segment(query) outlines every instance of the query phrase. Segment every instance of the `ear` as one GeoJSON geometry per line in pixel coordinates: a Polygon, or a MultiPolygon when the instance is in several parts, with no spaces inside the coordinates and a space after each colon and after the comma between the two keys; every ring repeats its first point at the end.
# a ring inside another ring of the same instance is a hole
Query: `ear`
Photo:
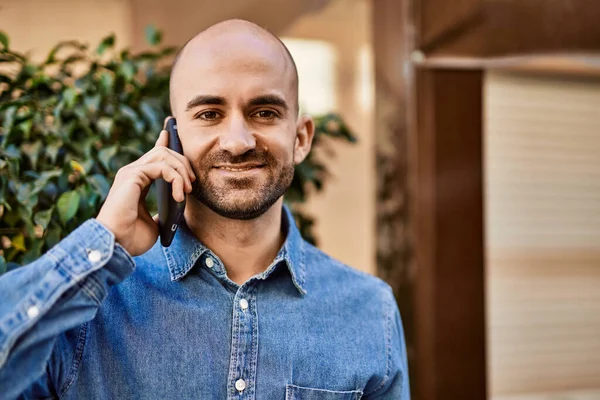
{"type": "Polygon", "coordinates": [[[301,115],[298,119],[296,130],[296,136],[294,148],[294,161],[296,165],[301,163],[307,156],[311,149],[315,128],[313,119],[308,115],[301,115]]]}

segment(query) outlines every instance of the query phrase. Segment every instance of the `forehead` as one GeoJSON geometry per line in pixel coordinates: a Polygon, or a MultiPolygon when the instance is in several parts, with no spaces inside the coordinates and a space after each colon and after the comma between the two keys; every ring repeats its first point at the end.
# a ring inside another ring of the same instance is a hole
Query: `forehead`
{"type": "Polygon", "coordinates": [[[234,33],[229,34],[209,35],[195,39],[187,45],[181,56],[171,82],[174,98],[175,107],[179,108],[196,95],[218,95],[235,102],[236,98],[245,98],[269,93],[281,95],[290,102],[294,101],[293,96],[293,71],[282,45],[275,40],[247,33],[234,33]]]}

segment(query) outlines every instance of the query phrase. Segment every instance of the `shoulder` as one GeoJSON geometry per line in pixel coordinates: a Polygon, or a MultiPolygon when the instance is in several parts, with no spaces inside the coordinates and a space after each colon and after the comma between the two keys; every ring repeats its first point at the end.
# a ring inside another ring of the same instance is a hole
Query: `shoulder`
{"type": "Polygon", "coordinates": [[[391,287],[384,281],[380,278],[352,267],[336,259],[310,244],[306,242],[304,244],[304,265],[306,277],[309,282],[309,287],[319,291],[342,293],[355,297],[361,297],[371,303],[375,302],[380,306],[384,307],[391,302],[395,302],[391,287]]]}

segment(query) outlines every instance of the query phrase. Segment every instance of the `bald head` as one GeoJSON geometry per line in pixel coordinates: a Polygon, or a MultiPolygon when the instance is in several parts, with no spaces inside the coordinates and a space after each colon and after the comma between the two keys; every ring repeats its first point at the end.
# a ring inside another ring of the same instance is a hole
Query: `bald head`
{"type": "Polygon", "coordinates": [[[285,44],[276,36],[265,29],[251,22],[238,19],[233,19],[218,23],[206,29],[187,41],[177,54],[172,65],[170,80],[170,99],[171,109],[174,115],[177,107],[176,102],[180,100],[178,85],[189,83],[190,73],[194,73],[194,64],[201,60],[210,61],[211,57],[217,63],[230,61],[238,64],[250,71],[264,72],[270,67],[255,61],[262,58],[265,64],[275,64],[274,73],[279,73],[292,95],[292,106],[297,116],[298,110],[298,73],[294,60],[285,44]],[[243,60],[247,55],[247,62],[243,60]]]}

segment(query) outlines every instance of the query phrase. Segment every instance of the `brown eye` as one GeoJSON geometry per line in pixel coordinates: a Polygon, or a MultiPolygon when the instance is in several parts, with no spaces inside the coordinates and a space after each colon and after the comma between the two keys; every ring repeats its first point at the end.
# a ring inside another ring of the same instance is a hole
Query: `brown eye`
{"type": "Polygon", "coordinates": [[[277,117],[277,115],[275,112],[267,110],[263,110],[258,112],[254,115],[262,119],[266,119],[268,120],[273,119],[277,117]]]}
{"type": "Polygon", "coordinates": [[[203,120],[209,121],[213,121],[219,118],[219,114],[215,111],[206,111],[199,114],[198,117],[199,118],[203,120]]]}

